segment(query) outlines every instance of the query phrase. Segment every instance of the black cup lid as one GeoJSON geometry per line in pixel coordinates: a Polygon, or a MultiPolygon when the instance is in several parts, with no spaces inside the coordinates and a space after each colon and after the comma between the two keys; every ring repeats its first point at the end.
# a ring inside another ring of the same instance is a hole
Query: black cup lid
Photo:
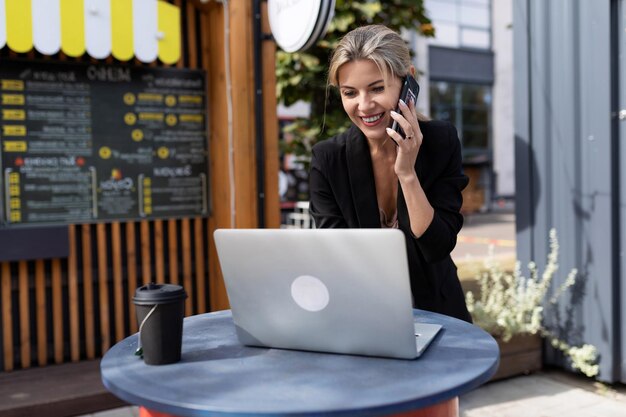
{"type": "Polygon", "coordinates": [[[170,284],[160,284],[150,283],[136,289],[133,300],[135,304],[142,305],[162,304],[186,299],[187,295],[182,286],[170,284]]]}

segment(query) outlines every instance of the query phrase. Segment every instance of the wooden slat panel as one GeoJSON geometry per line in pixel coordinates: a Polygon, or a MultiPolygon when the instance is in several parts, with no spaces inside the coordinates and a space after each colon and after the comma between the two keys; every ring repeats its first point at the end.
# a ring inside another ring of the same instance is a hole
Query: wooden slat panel
{"type": "Polygon", "coordinates": [[[142,265],[142,279],[144,285],[149,283],[152,279],[151,265],[150,246],[150,239],[149,222],[145,220],[140,222],[140,237],[142,265]]]}
{"type": "Polygon", "coordinates": [[[52,298],[53,330],[54,352],[54,362],[58,364],[63,363],[63,351],[64,347],[63,332],[63,310],[62,287],[62,267],[60,259],[52,259],[52,298]]]}
{"type": "Polygon", "coordinates": [[[101,223],[96,225],[97,240],[98,268],[98,284],[99,298],[101,349],[102,353],[106,352],[111,347],[110,322],[110,318],[108,289],[107,256],[106,225],[101,223]]]}
{"type": "Polygon", "coordinates": [[[205,7],[206,12],[202,14],[200,19],[202,68],[207,71],[207,102],[210,113],[209,151],[211,156],[211,168],[210,187],[213,206],[208,228],[209,254],[208,252],[210,278],[209,283],[210,305],[211,310],[226,310],[229,306],[212,236],[213,231],[219,227],[231,227],[230,216],[230,191],[228,177],[228,122],[226,94],[224,83],[226,76],[225,71],[224,42],[224,14],[222,5],[209,2],[205,7]]]}
{"type": "Polygon", "coordinates": [[[213,238],[213,233],[216,228],[215,226],[216,222],[214,218],[208,218],[207,237],[207,254],[209,277],[208,275],[209,299],[208,311],[214,311],[221,310],[230,308],[226,296],[221,296],[222,290],[225,295],[225,290],[223,278],[217,257],[215,245],[213,238]]]}
{"type": "Polygon", "coordinates": [[[36,305],[36,318],[37,334],[37,357],[39,366],[44,366],[47,362],[47,354],[46,309],[46,301],[45,292],[46,288],[45,279],[45,266],[43,260],[37,260],[35,263],[35,283],[36,305]]]}
{"type": "Polygon", "coordinates": [[[230,9],[230,63],[232,90],[231,94],[233,111],[232,133],[234,150],[236,226],[240,228],[253,228],[258,226],[258,207],[256,178],[255,117],[254,89],[250,87],[254,85],[254,52],[253,47],[252,2],[229,2],[223,5],[230,9]]]}
{"type": "Polygon", "coordinates": [[[155,220],[154,223],[155,260],[155,265],[156,283],[165,283],[164,251],[163,236],[163,224],[162,220],[155,220]]]}
{"type": "Polygon", "coordinates": [[[113,280],[115,328],[115,340],[120,342],[124,337],[124,315],[122,265],[122,247],[120,226],[120,222],[112,222],[111,227],[112,255],[113,267],[113,280]]]}
{"type": "Polygon", "coordinates": [[[12,292],[10,264],[9,262],[4,262],[0,264],[1,282],[2,317],[3,351],[4,370],[9,371],[13,370],[14,366],[13,330],[12,303],[12,292]]]}
{"type": "Polygon", "coordinates": [[[138,329],[136,320],[134,303],[132,301],[136,288],[138,287],[137,282],[137,264],[136,247],[135,222],[128,222],[126,225],[126,243],[127,241],[126,251],[128,286],[129,313],[130,329],[132,333],[136,333],[138,329]]]}
{"type": "Polygon", "coordinates": [[[19,292],[19,311],[21,357],[21,364],[22,368],[28,368],[31,364],[30,322],[30,316],[29,312],[30,308],[29,297],[28,266],[26,261],[19,261],[18,266],[19,292]]]}
{"type": "MultiPolygon", "coordinates": [[[[222,294],[219,287],[223,284],[223,280],[217,259],[215,245],[212,236],[217,224],[217,217],[220,210],[214,200],[211,208],[210,206],[211,214],[207,222],[207,254],[209,278],[209,304],[208,309],[211,311],[228,308],[224,306],[222,294]]],[[[210,17],[209,13],[202,13],[200,19],[200,30],[202,42],[201,64],[203,69],[207,71],[207,101],[210,109],[217,101],[213,95],[210,87],[211,83],[215,81],[213,76],[211,76],[212,66],[212,60],[210,46],[210,17]]],[[[214,169],[210,177],[210,189],[213,200],[217,194],[214,180],[216,169],[214,169]]],[[[212,138],[215,128],[211,127],[209,138],[212,138]]],[[[212,156],[213,148],[210,141],[207,145],[211,151],[212,156]]],[[[213,120],[213,112],[211,112],[210,120],[213,120]]],[[[211,167],[217,162],[211,161],[211,167]]]]}
{"type": "Polygon", "coordinates": [[[86,354],[88,359],[95,359],[95,316],[94,307],[92,261],[91,238],[91,226],[85,223],[82,227],[82,238],[83,282],[84,325],[85,327],[85,336],[86,354]]]}
{"type": "Polygon", "coordinates": [[[80,303],[78,291],[77,255],[76,226],[70,225],[68,228],[69,243],[68,266],[68,284],[69,306],[70,332],[70,352],[71,360],[75,362],[80,360],[80,350],[79,307],[80,303]]]}
{"type": "MultiPolygon", "coordinates": [[[[266,228],[280,228],[280,201],[278,187],[279,157],[277,110],[275,64],[276,44],[272,41],[262,41],[262,70],[263,78],[262,82],[263,98],[263,104],[265,168],[265,214],[266,228]]],[[[262,2],[262,33],[271,33],[267,10],[267,2],[262,2]]]]}
{"type": "Polygon", "coordinates": [[[197,297],[196,313],[202,313],[206,312],[206,301],[205,297],[206,287],[205,281],[206,277],[205,274],[204,253],[203,218],[196,218],[194,219],[195,265],[196,269],[195,273],[196,281],[196,299],[197,297]]]}
{"type": "Polygon", "coordinates": [[[189,297],[185,304],[185,314],[188,316],[193,314],[194,294],[192,286],[191,255],[191,245],[190,226],[188,218],[184,218],[181,222],[181,229],[182,233],[181,237],[182,243],[183,269],[183,286],[189,297]]]}
{"type": "MultiPolygon", "coordinates": [[[[196,266],[196,283],[197,305],[196,313],[202,313],[207,311],[206,300],[205,296],[206,290],[206,277],[205,272],[203,236],[202,232],[203,218],[194,218],[194,225],[195,254],[196,266]]],[[[196,37],[197,39],[196,16],[196,11],[191,3],[187,3],[186,7],[187,39],[187,49],[188,53],[187,60],[187,64],[190,69],[198,69],[196,37]]]]}
{"type": "Polygon", "coordinates": [[[178,246],[177,229],[176,220],[170,219],[168,222],[168,241],[169,263],[169,282],[173,284],[179,284],[178,257],[178,246]]]}

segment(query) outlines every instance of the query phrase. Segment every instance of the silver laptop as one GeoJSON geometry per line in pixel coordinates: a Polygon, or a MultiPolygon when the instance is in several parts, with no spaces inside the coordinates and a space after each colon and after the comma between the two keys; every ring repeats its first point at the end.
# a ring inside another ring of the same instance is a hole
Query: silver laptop
{"type": "Polygon", "coordinates": [[[404,233],[396,229],[221,229],[215,231],[214,236],[238,338],[245,345],[409,359],[419,357],[440,329],[439,325],[414,322],[404,233]]]}

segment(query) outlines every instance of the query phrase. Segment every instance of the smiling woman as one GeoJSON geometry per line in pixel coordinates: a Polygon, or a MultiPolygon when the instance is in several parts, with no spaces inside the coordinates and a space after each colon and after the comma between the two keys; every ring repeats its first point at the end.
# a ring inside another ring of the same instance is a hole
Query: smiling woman
{"type": "Polygon", "coordinates": [[[406,44],[399,34],[384,26],[371,24],[349,32],[338,44],[331,58],[329,70],[329,84],[338,88],[344,109],[353,124],[348,131],[316,145],[313,149],[310,178],[310,210],[318,228],[370,228],[391,227],[400,229],[405,233],[414,306],[471,321],[453,262],[450,256],[463,221],[460,211],[462,200],[461,192],[469,181],[461,170],[461,151],[456,129],[447,122],[428,121],[416,111],[414,101],[405,102],[399,99],[403,78],[415,74],[406,44]],[[402,134],[389,128],[394,121],[400,125],[402,134]]]}
{"type": "Polygon", "coordinates": [[[356,60],[344,64],[338,72],[339,88],[344,109],[351,120],[369,139],[386,141],[390,138],[385,129],[392,123],[390,109],[395,109],[400,92],[400,79],[396,77],[386,80],[375,62],[368,60],[356,60]]]}

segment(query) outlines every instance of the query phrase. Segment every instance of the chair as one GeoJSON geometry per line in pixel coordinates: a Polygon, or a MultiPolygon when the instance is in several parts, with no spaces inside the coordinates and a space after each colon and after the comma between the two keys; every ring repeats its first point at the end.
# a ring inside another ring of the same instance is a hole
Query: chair
{"type": "Polygon", "coordinates": [[[295,203],[294,212],[287,214],[286,224],[281,227],[285,228],[306,229],[315,229],[315,224],[309,211],[309,201],[300,201],[295,203]]]}

